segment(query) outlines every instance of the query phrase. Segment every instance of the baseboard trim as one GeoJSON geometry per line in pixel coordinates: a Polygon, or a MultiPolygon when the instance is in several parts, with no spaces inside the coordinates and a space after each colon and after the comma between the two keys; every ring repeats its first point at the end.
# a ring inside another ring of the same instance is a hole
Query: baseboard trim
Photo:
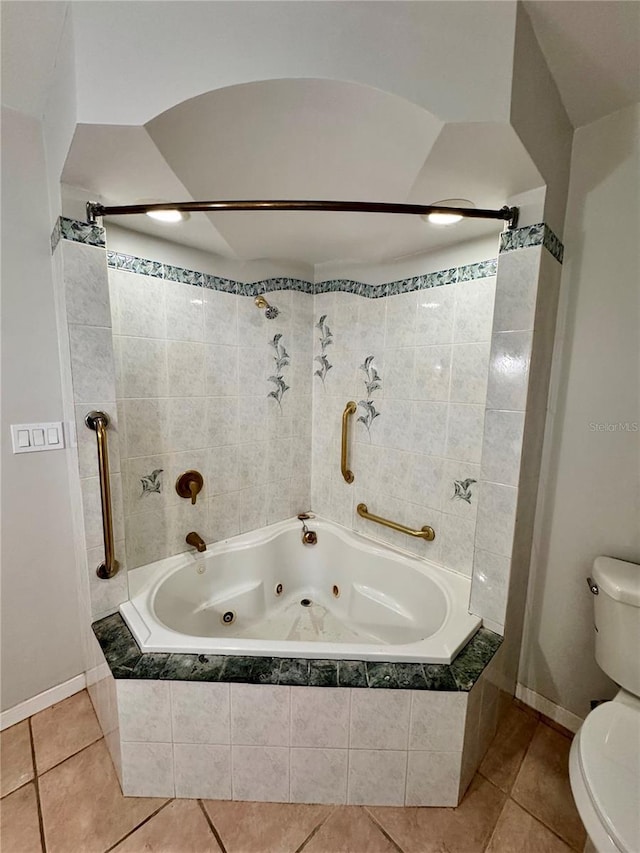
{"type": "Polygon", "coordinates": [[[82,673],[31,698],[15,706],[0,713],[0,732],[29,717],[67,698],[84,689],[87,683],[86,675],[82,673]]]}
{"type": "Polygon", "coordinates": [[[552,701],[517,682],[515,696],[520,700],[527,705],[574,733],[579,729],[583,722],[583,719],[569,711],[556,704],[552,701]]]}
{"type": "Polygon", "coordinates": [[[111,675],[111,670],[106,662],[104,662],[90,669],[86,673],[86,685],[88,688],[111,675]]]}

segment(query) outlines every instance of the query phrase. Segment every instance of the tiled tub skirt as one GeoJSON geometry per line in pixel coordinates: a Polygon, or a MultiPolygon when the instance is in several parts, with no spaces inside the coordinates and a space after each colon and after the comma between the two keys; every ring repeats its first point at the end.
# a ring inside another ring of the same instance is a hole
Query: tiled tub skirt
{"type": "MultiPolygon", "coordinates": [[[[499,691],[493,680],[499,639],[487,632],[472,640],[449,668],[466,655],[467,667],[459,670],[458,682],[439,676],[431,685],[413,680],[420,689],[412,689],[408,680],[400,687],[402,664],[387,665],[387,681],[370,678],[365,664],[349,662],[366,674],[361,686],[308,686],[310,666],[306,683],[282,684],[282,662],[277,662],[275,683],[250,683],[252,666],[228,666],[203,676],[203,667],[165,666],[157,673],[159,655],[143,655],[130,644],[125,625],[117,614],[93,626],[101,645],[100,658],[109,662],[96,668],[89,689],[125,795],[286,802],[386,805],[457,806],[495,732],[499,709],[499,691]]],[[[270,670],[263,660],[262,677],[270,670]]]]}

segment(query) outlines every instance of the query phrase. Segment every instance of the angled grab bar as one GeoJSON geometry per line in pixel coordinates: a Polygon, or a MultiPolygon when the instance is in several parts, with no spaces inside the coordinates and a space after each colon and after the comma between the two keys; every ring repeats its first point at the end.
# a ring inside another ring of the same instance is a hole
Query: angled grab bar
{"type": "Polygon", "coordinates": [[[432,527],[426,525],[418,530],[410,528],[400,524],[368,512],[367,504],[361,503],[357,505],[357,512],[360,517],[370,520],[381,525],[416,538],[422,538],[428,541],[433,541],[435,537],[435,533],[432,527]]]}
{"type": "Polygon", "coordinates": [[[355,414],[358,405],[353,401],[349,401],[346,405],[342,415],[342,429],[341,452],[341,472],[344,479],[348,484],[352,484],[355,478],[353,473],[348,467],[347,457],[348,455],[348,420],[349,416],[355,414]]]}
{"type": "Polygon", "coordinates": [[[109,416],[103,411],[92,411],[85,416],[85,425],[96,432],[98,463],[98,469],[100,484],[102,515],[104,547],[104,562],[97,567],[96,573],[100,579],[109,579],[114,577],[119,569],[119,562],[115,559],[109,469],[108,444],[107,430],[109,423],[109,416]]]}

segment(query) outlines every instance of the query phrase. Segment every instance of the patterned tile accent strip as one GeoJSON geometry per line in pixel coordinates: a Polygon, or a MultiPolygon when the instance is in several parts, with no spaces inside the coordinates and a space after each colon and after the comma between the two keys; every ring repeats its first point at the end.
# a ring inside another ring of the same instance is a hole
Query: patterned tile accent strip
{"type": "MultiPolygon", "coordinates": [[[[478,279],[495,275],[497,270],[497,258],[480,262],[377,285],[368,284],[347,279],[335,279],[314,283],[303,280],[285,277],[276,277],[256,282],[243,283],[202,272],[178,267],[139,257],[108,251],[107,262],[110,267],[164,279],[251,297],[277,290],[290,290],[312,294],[331,292],[347,292],[369,298],[380,298],[453,283],[478,279]]],[[[542,244],[562,264],[564,248],[560,240],[546,224],[540,223],[511,231],[502,232],[500,242],[500,253],[542,244]]],[[[61,238],[101,247],[106,247],[105,229],[98,226],[60,217],[51,235],[52,253],[61,238]]]]}
{"type": "Polygon", "coordinates": [[[106,248],[106,234],[105,229],[99,226],[62,217],[59,217],[58,223],[54,228],[51,239],[52,247],[53,251],[60,238],[82,243],[102,248],[106,248]]]}
{"type": "Polygon", "coordinates": [[[511,251],[532,246],[543,245],[558,262],[563,263],[564,248],[563,244],[551,229],[544,223],[536,224],[513,230],[508,230],[501,233],[500,244],[500,252],[511,251]]]}
{"type": "Polygon", "coordinates": [[[346,279],[328,280],[314,284],[304,280],[282,277],[267,279],[255,282],[240,282],[196,271],[163,264],[150,260],[108,251],[107,262],[110,267],[225,292],[251,297],[279,290],[288,290],[313,294],[332,292],[345,292],[368,298],[379,298],[448,284],[493,276],[497,270],[497,258],[481,262],[378,285],[373,285],[346,279]]]}
{"type": "Polygon", "coordinates": [[[161,278],[165,278],[165,269],[170,269],[159,262],[130,256],[108,251],[107,256],[107,260],[108,266],[152,277],[161,278]]]}
{"type": "Polygon", "coordinates": [[[543,245],[558,262],[562,264],[564,255],[564,246],[555,233],[545,224],[544,229],[544,234],[543,245]]]}
{"type": "Polygon", "coordinates": [[[52,231],[50,240],[51,242],[51,253],[53,254],[62,236],[61,231],[60,217],[56,221],[56,222],[52,231]]]}
{"type": "Polygon", "coordinates": [[[230,682],[258,684],[427,690],[469,692],[502,643],[502,637],[481,627],[450,665],[438,664],[378,662],[350,660],[326,660],[170,653],[142,653],[120,614],[116,613],[93,623],[93,629],[114,677],[118,679],[137,679],[230,682]]]}

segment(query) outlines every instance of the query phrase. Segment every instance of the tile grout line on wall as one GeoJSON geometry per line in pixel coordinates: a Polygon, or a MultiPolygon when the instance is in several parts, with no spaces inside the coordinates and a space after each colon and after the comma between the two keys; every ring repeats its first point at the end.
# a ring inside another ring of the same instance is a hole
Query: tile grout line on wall
{"type": "Polygon", "coordinates": [[[411,731],[413,722],[415,691],[410,691],[409,714],[406,741],[406,753],[405,778],[403,805],[406,806],[407,800],[408,776],[408,764],[411,736],[411,731]]]}

